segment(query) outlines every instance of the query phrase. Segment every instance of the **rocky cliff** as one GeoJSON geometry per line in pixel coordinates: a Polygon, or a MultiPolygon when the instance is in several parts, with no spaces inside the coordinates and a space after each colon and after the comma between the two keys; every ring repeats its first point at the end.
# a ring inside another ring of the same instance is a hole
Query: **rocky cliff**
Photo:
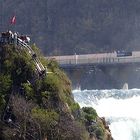
{"type": "Polygon", "coordinates": [[[1,140],[10,139],[15,140],[59,140],[57,139],[66,140],[87,140],[91,138],[103,140],[110,140],[112,139],[108,128],[104,120],[99,118],[96,112],[93,108],[86,108],[80,109],[79,105],[74,101],[71,91],[71,83],[67,77],[65,73],[60,70],[57,64],[53,59],[48,61],[44,59],[37,47],[34,46],[30,47],[30,51],[24,46],[4,44],[0,44],[0,51],[1,57],[0,62],[0,118],[1,116],[0,124],[0,128],[1,132],[0,137],[1,140]],[[43,72],[41,70],[40,63],[48,69],[43,72]],[[31,55],[33,51],[35,54],[31,55]]]}

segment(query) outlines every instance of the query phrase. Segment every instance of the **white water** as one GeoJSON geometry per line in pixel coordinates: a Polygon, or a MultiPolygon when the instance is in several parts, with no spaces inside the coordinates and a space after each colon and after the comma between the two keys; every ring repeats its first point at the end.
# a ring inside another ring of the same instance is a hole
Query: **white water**
{"type": "Polygon", "coordinates": [[[90,106],[96,109],[97,112],[100,117],[104,116],[110,123],[110,127],[112,135],[114,139],[115,140],[140,140],[140,108],[139,110],[140,104],[140,89],[123,90],[119,90],[113,89],[111,90],[82,90],[84,91],[78,90],[73,90],[73,94],[75,99],[80,105],[81,107],[86,106],[90,106]]]}

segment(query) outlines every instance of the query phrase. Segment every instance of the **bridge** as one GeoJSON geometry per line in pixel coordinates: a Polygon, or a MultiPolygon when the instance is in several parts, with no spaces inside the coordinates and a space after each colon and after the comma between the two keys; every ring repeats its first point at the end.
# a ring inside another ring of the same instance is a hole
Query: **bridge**
{"type": "Polygon", "coordinates": [[[45,57],[48,59],[53,59],[57,60],[57,61],[60,65],[60,67],[64,68],[77,67],[82,66],[105,65],[113,65],[124,64],[122,65],[127,64],[131,64],[140,63],[140,51],[133,51],[131,56],[123,56],[119,57],[116,52],[110,53],[101,53],[93,54],[77,55],[78,54],[73,55],[61,56],[57,56],[45,57]]]}

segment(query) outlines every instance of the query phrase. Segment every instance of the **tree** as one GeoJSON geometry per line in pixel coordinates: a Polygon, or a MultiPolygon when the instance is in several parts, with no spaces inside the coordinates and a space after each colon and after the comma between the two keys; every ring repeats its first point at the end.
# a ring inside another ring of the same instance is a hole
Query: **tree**
{"type": "Polygon", "coordinates": [[[8,139],[8,138],[13,139],[28,140],[32,139],[33,140],[37,140],[37,139],[41,140],[41,129],[40,124],[39,124],[32,118],[31,114],[31,110],[36,106],[33,102],[29,101],[26,101],[23,97],[13,96],[12,97],[10,104],[10,108],[12,109],[11,116],[11,122],[9,123],[10,125],[6,127],[6,128],[3,132],[5,138],[8,139]]]}

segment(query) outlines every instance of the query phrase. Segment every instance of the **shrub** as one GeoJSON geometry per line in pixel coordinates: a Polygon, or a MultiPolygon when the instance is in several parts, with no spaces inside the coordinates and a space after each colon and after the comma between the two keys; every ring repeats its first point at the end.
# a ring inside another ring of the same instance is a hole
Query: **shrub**
{"type": "Polygon", "coordinates": [[[29,99],[33,99],[34,93],[33,89],[31,84],[27,83],[23,83],[23,85],[22,83],[23,89],[25,93],[28,98],[29,99]]]}
{"type": "Polygon", "coordinates": [[[85,115],[85,119],[87,119],[87,121],[91,121],[96,119],[98,115],[97,114],[95,109],[91,107],[83,107],[82,110],[84,111],[85,115]]]}
{"type": "Polygon", "coordinates": [[[56,126],[58,122],[59,116],[55,111],[51,110],[47,111],[48,110],[38,108],[34,108],[32,111],[32,117],[40,126],[42,137],[44,137],[44,140],[47,135],[47,139],[48,138],[53,140],[53,136],[57,137],[56,136],[55,132],[56,134],[57,130],[56,132],[56,126]]]}
{"type": "Polygon", "coordinates": [[[58,78],[55,74],[48,74],[50,75],[46,75],[48,76],[44,78],[42,82],[42,88],[43,90],[47,90],[53,92],[59,92],[61,88],[61,86],[60,82],[58,78]]]}
{"type": "Polygon", "coordinates": [[[91,135],[95,135],[99,140],[103,140],[104,135],[104,131],[102,127],[101,127],[96,124],[97,125],[92,125],[88,127],[88,130],[91,135]]]}
{"type": "Polygon", "coordinates": [[[9,92],[10,89],[12,84],[11,76],[10,75],[6,75],[0,74],[0,95],[4,95],[9,92]]]}

